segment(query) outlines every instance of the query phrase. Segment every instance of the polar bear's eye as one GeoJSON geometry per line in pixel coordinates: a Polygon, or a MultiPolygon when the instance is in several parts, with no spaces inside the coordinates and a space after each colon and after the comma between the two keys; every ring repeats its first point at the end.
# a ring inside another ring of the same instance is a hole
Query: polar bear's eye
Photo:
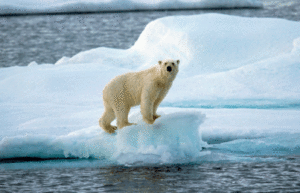
{"type": "Polygon", "coordinates": [[[167,65],[167,62],[164,64],[167,65]]]}
{"type": "Polygon", "coordinates": [[[173,66],[176,64],[172,63],[173,66]]]}

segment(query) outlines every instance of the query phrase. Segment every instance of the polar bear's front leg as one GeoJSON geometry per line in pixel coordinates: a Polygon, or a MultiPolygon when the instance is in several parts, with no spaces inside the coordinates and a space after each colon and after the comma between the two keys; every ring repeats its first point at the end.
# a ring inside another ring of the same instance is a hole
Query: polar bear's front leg
{"type": "Polygon", "coordinates": [[[153,124],[155,120],[153,114],[153,105],[152,103],[148,101],[144,101],[144,103],[142,100],[141,105],[141,114],[143,115],[143,119],[146,123],[151,124],[153,124]]]}
{"type": "Polygon", "coordinates": [[[167,93],[169,88],[166,89],[161,91],[157,97],[157,98],[154,103],[153,111],[153,115],[154,119],[156,119],[162,116],[157,114],[157,110],[159,105],[165,97],[167,93]]]}
{"type": "Polygon", "coordinates": [[[153,112],[154,104],[154,102],[153,102],[157,96],[155,95],[158,95],[154,93],[149,90],[145,89],[142,93],[141,100],[141,114],[143,115],[143,119],[146,123],[151,124],[153,124],[155,120],[153,112]]]}
{"type": "Polygon", "coordinates": [[[153,111],[153,116],[154,120],[160,117],[162,116],[157,114],[157,109],[163,98],[159,98],[154,102],[153,111]]]}

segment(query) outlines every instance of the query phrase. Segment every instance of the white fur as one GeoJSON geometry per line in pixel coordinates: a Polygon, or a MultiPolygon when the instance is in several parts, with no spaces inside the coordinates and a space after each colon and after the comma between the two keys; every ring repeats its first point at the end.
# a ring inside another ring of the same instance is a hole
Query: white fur
{"type": "Polygon", "coordinates": [[[120,129],[126,126],[134,125],[134,123],[128,123],[128,115],[131,107],[141,105],[141,111],[144,121],[149,124],[153,124],[155,120],[161,116],[156,114],[156,112],[159,105],[166,95],[172,85],[172,83],[178,72],[179,59],[178,61],[171,60],[165,60],[163,61],[159,61],[157,65],[145,70],[137,72],[130,72],[116,77],[109,82],[105,87],[103,91],[103,101],[105,110],[99,121],[100,126],[108,133],[113,133],[118,128],[120,129]],[[117,127],[110,124],[117,117],[117,127]],[[166,70],[171,68],[171,71],[166,70]]]}

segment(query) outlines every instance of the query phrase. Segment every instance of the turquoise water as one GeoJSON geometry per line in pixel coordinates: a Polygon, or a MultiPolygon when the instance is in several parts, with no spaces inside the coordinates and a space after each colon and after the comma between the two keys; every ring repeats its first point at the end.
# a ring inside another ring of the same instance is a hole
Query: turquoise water
{"type": "Polygon", "coordinates": [[[225,108],[234,109],[241,108],[260,109],[298,109],[300,108],[300,104],[299,100],[295,99],[277,99],[279,100],[273,99],[269,99],[271,100],[265,99],[233,99],[227,100],[221,99],[219,100],[205,100],[193,101],[179,102],[173,103],[163,102],[161,106],[170,107],[192,108],[206,108],[210,109],[217,108],[225,108]]]}

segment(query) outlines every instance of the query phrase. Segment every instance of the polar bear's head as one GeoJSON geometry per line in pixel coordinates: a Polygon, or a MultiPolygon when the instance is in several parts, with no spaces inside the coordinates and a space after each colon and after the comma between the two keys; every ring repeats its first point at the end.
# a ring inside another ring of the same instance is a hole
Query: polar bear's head
{"type": "Polygon", "coordinates": [[[179,68],[178,69],[180,61],[178,60],[174,61],[176,60],[166,59],[168,60],[158,61],[158,63],[159,65],[162,73],[164,76],[174,79],[176,76],[178,72],[179,68]]]}

